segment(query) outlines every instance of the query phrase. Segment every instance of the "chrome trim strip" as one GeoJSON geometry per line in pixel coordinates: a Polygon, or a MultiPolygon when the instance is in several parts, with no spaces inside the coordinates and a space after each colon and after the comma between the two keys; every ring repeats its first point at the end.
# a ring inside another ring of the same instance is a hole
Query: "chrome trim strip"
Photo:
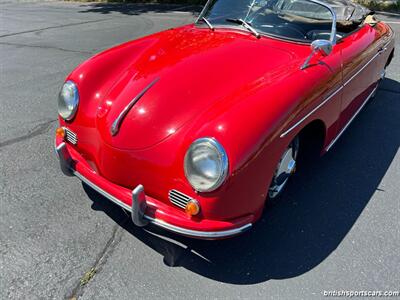
{"type": "Polygon", "coordinates": [[[141,91],[138,95],[133,98],[129,104],[125,107],[114,121],[110,129],[111,135],[114,136],[118,133],[120,127],[123,120],[128,113],[132,108],[144,95],[159,79],[160,78],[157,78],[154,80],[141,91]]]}
{"type": "Polygon", "coordinates": [[[329,151],[336,142],[341,136],[344,132],[349,126],[355,118],[360,112],[366,104],[377,89],[377,87],[375,87],[364,102],[352,117],[345,126],[335,138],[325,149],[327,151],[329,151]]]}
{"type": "Polygon", "coordinates": [[[203,16],[204,18],[204,13],[205,13],[209,6],[212,1],[213,0],[208,0],[204,6],[201,12],[195,22],[196,23],[198,23],[202,18],[203,16]]]}
{"type": "MultiPolygon", "coordinates": [[[[144,215],[144,219],[145,218],[150,221],[154,225],[175,233],[195,238],[208,239],[212,239],[228,237],[232,236],[237,235],[251,228],[253,223],[246,224],[238,228],[222,231],[200,231],[187,229],[173,225],[159,219],[144,215]]],[[[126,204],[102,189],[98,186],[93,183],[77,171],[74,171],[74,175],[75,175],[82,181],[105,197],[117,205],[131,212],[131,207],[126,204]]]]}
{"type": "Polygon", "coordinates": [[[212,239],[228,237],[232,236],[237,235],[251,228],[252,224],[250,223],[246,224],[241,227],[224,231],[210,231],[206,232],[186,229],[169,224],[161,220],[152,218],[147,216],[145,216],[152,224],[173,232],[179,234],[186,236],[207,239],[212,239]]]}
{"type": "Polygon", "coordinates": [[[73,171],[74,175],[78,177],[79,179],[92,188],[111,201],[123,208],[131,212],[131,207],[118,199],[102,189],[90,181],[85,177],[77,171],[73,171]]]}
{"type": "Polygon", "coordinates": [[[389,45],[391,41],[390,41],[387,43],[382,47],[380,49],[365,65],[348,79],[343,85],[344,86],[345,86],[353,79],[362,71],[378,56],[383,52],[387,50],[387,46],[389,45]]]}
{"type": "MultiPolygon", "coordinates": [[[[349,79],[330,95],[320,104],[304,117],[294,125],[280,135],[280,139],[284,137],[303,122],[316,111],[320,108],[325,104],[335,95],[347,85],[348,85],[351,80],[353,79],[362,71],[378,56],[382,53],[382,51],[378,51],[363,67],[354,74],[349,79]]],[[[387,50],[387,46],[392,42],[390,41],[381,48],[385,51],[387,50]]]]}
{"type": "Polygon", "coordinates": [[[310,112],[299,121],[283,133],[279,136],[282,138],[284,137],[290,132],[298,126],[303,122],[316,111],[324,105],[333,97],[344,88],[343,87],[342,85],[338,88],[331,94],[322,102],[317,106],[310,112]]]}
{"type": "Polygon", "coordinates": [[[345,86],[361,72],[375,59],[379,54],[380,56],[380,52],[379,52],[375,54],[363,67],[350,77],[343,85],[344,86],[345,86]]]}

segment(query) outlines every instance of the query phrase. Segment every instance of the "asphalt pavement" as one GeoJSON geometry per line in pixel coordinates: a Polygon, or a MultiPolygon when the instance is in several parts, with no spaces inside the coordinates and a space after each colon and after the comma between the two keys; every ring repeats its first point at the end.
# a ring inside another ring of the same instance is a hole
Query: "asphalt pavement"
{"type": "MultiPolygon", "coordinates": [[[[22,2],[2,1],[0,5],[0,299],[154,299],[214,298],[223,299],[320,299],[327,290],[373,290],[388,291],[399,290],[400,278],[400,225],[399,221],[400,175],[400,58],[396,55],[376,98],[366,106],[339,141],[328,154],[295,175],[282,201],[266,210],[261,221],[250,231],[237,238],[221,241],[198,241],[169,234],[155,228],[140,229],[132,226],[126,213],[74,178],[62,176],[52,147],[57,115],[56,97],[66,75],[80,63],[94,54],[117,44],[168,28],[192,22],[197,7],[142,5],[123,5],[57,2],[22,2]]],[[[390,23],[400,37],[400,17],[393,15],[379,15],[390,23]]]]}

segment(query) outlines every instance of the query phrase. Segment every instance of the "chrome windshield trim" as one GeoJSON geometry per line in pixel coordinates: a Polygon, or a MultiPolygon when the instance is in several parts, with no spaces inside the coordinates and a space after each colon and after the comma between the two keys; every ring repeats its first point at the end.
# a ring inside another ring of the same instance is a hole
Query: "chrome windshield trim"
{"type": "Polygon", "coordinates": [[[332,16],[332,25],[331,29],[330,40],[332,42],[332,46],[336,44],[336,35],[337,29],[336,31],[337,19],[336,13],[334,10],[331,6],[323,2],[316,0],[307,0],[309,1],[320,5],[323,6],[329,10],[332,16]]]}
{"type": "Polygon", "coordinates": [[[207,10],[209,6],[212,1],[213,0],[208,0],[204,6],[201,12],[195,22],[196,23],[197,23],[203,18],[205,13],[207,10]]]}
{"type": "MultiPolygon", "coordinates": [[[[249,223],[242,226],[241,227],[223,231],[200,231],[187,229],[170,224],[162,220],[145,215],[143,217],[156,226],[160,227],[169,231],[182,235],[195,238],[206,239],[214,239],[234,236],[239,234],[251,228],[253,223],[249,223]]],[[[77,171],[74,171],[74,175],[80,179],[80,180],[111,201],[117,205],[130,212],[133,212],[131,207],[104,190],[92,182],[77,171]]]]}
{"type": "Polygon", "coordinates": [[[121,112],[111,125],[110,131],[112,136],[115,136],[118,132],[122,122],[125,117],[132,108],[144,95],[159,79],[160,78],[157,78],[154,80],[148,85],[136,96],[131,101],[121,112]]]}
{"type": "MultiPolygon", "coordinates": [[[[332,15],[332,25],[331,30],[330,39],[333,45],[337,44],[336,43],[336,34],[337,28],[336,30],[337,18],[336,13],[332,7],[323,2],[316,0],[306,0],[320,5],[328,9],[332,15]]],[[[302,40],[297,40],[275,35],[256,30],[255,30],[251,25],[252,29],[246,27],[247,29],[252,31],[257,37],[258,38],[262,36],[266,36],[286,41],[290,41],[308,44],[308,42],[307,41],[303,42],[302,40]]],[[[197,24],[204,16],[213,0],[208,0],[194,23],[197,24]]],[[[213,25],[214,30],[215,28],[220,26],[216,25],[218,26],[213,25]]],[[[247,16],[246,16],[244,20],[246,20],[247,16]]]]}
{"type": "Polygon", "coordinates": [[[366,104],[367,104],[369,100],[377,89],[379,87],[375,87],[364,102],[352,117],[345,126],[335,138],[325,149],[327,151],[329,151],[332,147],[342,135],[352,122],[361,111],[366,104]]]}

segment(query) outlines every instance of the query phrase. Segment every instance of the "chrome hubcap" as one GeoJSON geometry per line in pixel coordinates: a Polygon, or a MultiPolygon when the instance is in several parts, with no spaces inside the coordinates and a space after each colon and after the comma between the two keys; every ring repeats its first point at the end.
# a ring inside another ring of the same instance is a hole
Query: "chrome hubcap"
{"type": "Polygon", "coordinates": [[[289,178],[295,171],[296,169],[297,145],[294,141],[284,153],[280,160],[270,187],[268,193],[270,198],[274,198],[277,197],[286,185],[289,178]]]}
{"type": "Polygon", "coordinates": [[[387,68],[383,69],[380,75],[380,79],[383,80],[385,77],[386,73],[386,69],[387,68]]]}

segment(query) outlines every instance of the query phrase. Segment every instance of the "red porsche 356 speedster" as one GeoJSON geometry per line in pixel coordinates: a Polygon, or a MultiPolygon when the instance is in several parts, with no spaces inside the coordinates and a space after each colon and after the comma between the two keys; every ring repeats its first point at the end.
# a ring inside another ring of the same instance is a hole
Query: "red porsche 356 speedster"
{"type": "Polygon", "coordinates": [[[60,93],[58,103],[60,127],[56,131],[55,146],[63,173],[78,178],[113,202],[130,212],[135,225],[144,226],[150,223],[179,234],[202,239],[226,238],[244,232],[261,216],[266,201],[280,196],[296,166],[300,154],[313,149],[322,154],[330,149],[375,92],[394,54],[394,33],[388,25],[375,19],[369,10],[346,0],[209,0],[194,24],[168,30],[129,42],[100,53],[77,67],[67,78],[60,93]]]}

